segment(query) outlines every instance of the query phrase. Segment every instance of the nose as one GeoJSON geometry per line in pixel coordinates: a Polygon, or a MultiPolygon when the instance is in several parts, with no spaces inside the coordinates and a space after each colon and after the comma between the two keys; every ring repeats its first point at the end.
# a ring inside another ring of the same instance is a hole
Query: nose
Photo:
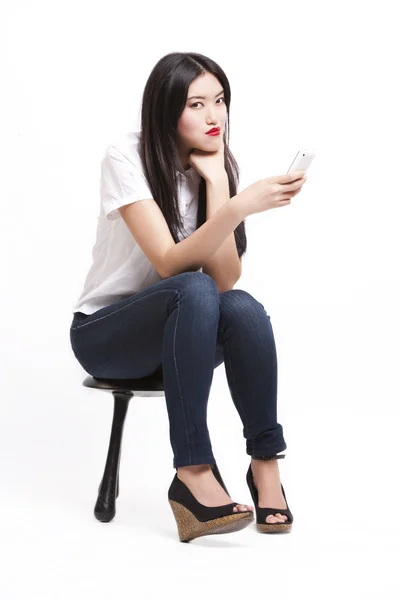
{"type": "Polygon", "coordinates": [[[218,119],[217,118],[215,109],[213,108],[214,109],[209,109],[208,113],[207,122],[209,124],[212,126],[213,125],[217,122],[218,119]]]}

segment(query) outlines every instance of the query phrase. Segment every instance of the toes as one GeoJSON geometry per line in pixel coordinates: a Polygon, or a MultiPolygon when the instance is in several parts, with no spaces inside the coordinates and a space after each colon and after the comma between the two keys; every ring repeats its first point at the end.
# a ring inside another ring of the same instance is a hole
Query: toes
{"type": "Polygon", "coordinates": [[[286,521],[288,517],[286,516],[288,515],[283,515],[280,513],[276,513],[276,515],[275,516],[284,521],[286,521]]]}
{"type": "Polygon", "coordinates": [[[247,512],[252,509],[246,505],[238,505],[234,507],[234,511],[237,512],[247,512]]]}
{"type": "Polygon", "coordinates": [[[278,519],[273,515],[268,515],[267,519],[266,520],[267,523],[269,523],[273,524],[278,522],[278,519]]]}
{"type": "Polygon", "coordinates": [[[269,515],[266,520],[267,523],[282,523],[286,521],[287,520],[287,516],[285,515],[281,515],[281,513],[277,513],[274,515],[269,515]]]}

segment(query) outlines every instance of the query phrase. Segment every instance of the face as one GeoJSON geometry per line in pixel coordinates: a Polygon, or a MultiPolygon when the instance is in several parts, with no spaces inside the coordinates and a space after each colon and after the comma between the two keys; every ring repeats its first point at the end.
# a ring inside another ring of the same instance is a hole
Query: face
{"type": "Polygon", "coordinates": [[[198,149],[211,152],[217,150],[224,135],[227,113],[222,85],[215,76],[208,72],[196,78],[189,86],[186,104],[178,122],[178,140],[180,156],[185,169],[191,167],[187,161],[191,150],[198,149]],[[221,131],[219,136],[205,135],[212,127],[219,127],[221,131]]]}

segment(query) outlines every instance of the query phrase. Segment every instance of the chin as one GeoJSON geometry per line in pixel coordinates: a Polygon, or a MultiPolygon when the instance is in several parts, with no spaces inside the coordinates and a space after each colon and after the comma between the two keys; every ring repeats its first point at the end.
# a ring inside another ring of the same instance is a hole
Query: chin
{"type": "Polygon", "coordinates": [[[209,136],[205,135],[205,138],[203,142],[202,141],[202,146],[207,147],[211,144],[209,143],[213,141],[215,142],[220,140],[221,138],[221,136],[209,136]]]}

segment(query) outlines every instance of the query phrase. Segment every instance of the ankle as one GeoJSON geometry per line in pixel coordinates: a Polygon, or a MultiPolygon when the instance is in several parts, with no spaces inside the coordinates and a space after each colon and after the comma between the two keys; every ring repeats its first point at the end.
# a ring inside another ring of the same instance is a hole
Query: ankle
{"type": "Polygon", "coordinates": [[[279,478],[279,467],[277,459],[267,461],[260,459],[255,459],[251,458],[251,467],[254,479],[256,482],[260,479],[272,482],[279,478]]]}
{"type": "Polygon", "coordinates": [[[177,468],[177,473],[179,478],[182,474],[182,476],[186,477],[204,474],[210,472],[211,472],[211,466],[208,464],[202,464],[200,465],[191,465],[177,468]]]}

